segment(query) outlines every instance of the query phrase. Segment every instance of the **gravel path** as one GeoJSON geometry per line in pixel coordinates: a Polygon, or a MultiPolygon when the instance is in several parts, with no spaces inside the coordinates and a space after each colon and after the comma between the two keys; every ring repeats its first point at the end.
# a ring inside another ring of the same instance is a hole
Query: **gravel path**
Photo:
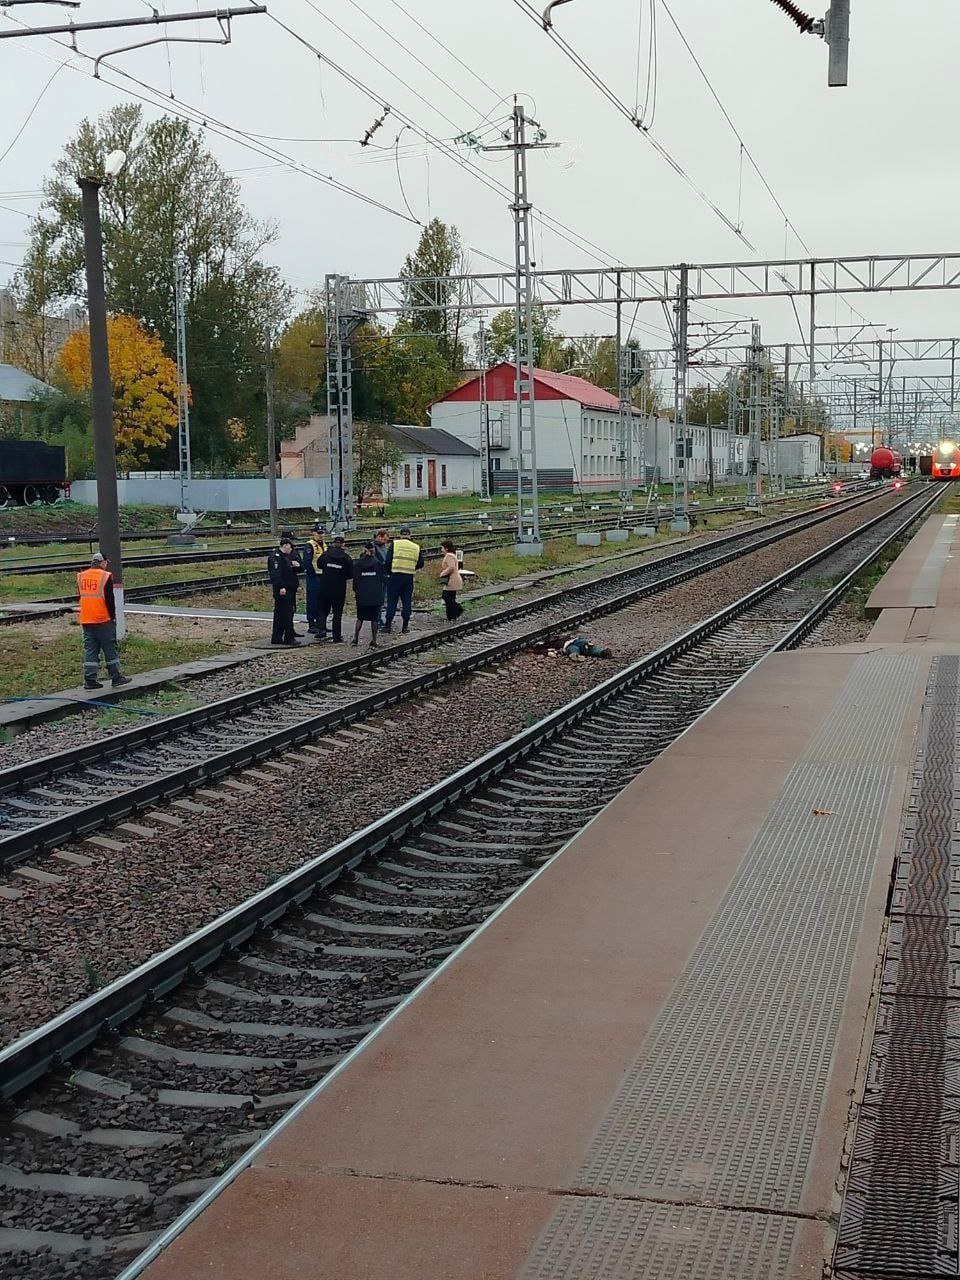
{"type": "Polygon", "coordinates": [[[181,820],[175,827],[141,814],[136,823],[154,830],[149,838],[118,830],[105,834],[126,843],[122,854],[86,841],[75,849],[94,861],[83,868],[50,858],[42,866],[64,876],[63,883],[39,885],[11,876],[23,896],[4,905],[4,935],[0,945],[0,1039],[10,1040],[178,939],[538,719],[862,521],[853,512],[589,625],[590,638],[613,649],[613,659],[576,662],[527,653],[513,659],[495,671],[448,684],[442,694],[404,704],[366,723],[374,732],[354,727],[317,742],[330,750],[324,757],[290,753],[237,776],[253,790],[233,791],[227,785],[193,797],[202,813],[171,805],[162,812],[181,820]]]}

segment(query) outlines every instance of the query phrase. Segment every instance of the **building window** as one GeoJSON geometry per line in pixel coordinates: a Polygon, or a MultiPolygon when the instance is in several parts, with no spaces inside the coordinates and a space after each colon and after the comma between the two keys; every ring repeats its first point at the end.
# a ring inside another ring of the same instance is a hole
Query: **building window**
{"type": "Polygon", "coordinates": [[[501,460],[498,456],[491,459],[492,470],[499,471],[501,468],[501,460]]]}
{"type": "Polygon", "coordinates": [[[422,464],[417,464],[416,469],[416,486],[418,490],[422,488],[423,484],[423,468],[422,464]]]}
{"type": "Polygon", "coordinates": [[[411,468],[409,464],[404,464],[404,487],[408,490],[411,486],[411,468]]]}
{"type": "Polygon", "coordinates": [[[447,485],[447,468],[446,464],[441,464],[441,487],[445,488],[447,485]]]}

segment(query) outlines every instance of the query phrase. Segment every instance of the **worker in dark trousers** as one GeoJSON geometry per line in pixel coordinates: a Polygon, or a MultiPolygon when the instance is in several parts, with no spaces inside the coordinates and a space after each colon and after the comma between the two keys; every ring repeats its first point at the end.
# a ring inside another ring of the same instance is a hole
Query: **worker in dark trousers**
{"type": "Polygon", "coordinates": [[[84,688],[90,690],[104,687],[98,678],[101,651],[113,687],[127,685],[132,681],[121,673],[116,630],[116,610],[112,576],[106,559],[99,551],[91,556],[91,567],[77,573],[78,610],[83,636],[83,658],[84,688]]]}
{"type": "Polygon", "coordinates": [[[302,569],[302,562],[294,550],[292,534],[284,532],[281,536],[278,548],[272,551],[268,559],[268,572],[273,591],[274,603],[272,645],[290,647],[296,645],[296,633],[294,629],[294,617],[299,573],[302,569]]]}
{"type": "Polygon", "coordinates": [[[421,546],[411,539],[409,526],[400,529],[400,536],[392,541],[387,558],[387,568],[390,575],[387,585],[387,604],[384,631],[390,634],[399,603],[402,619],[402,633],[408,633],[412,608],[415,572],[424,566],[424,554],[421,546]]]}
{"type": "Polygon", "coordinates": [[[386,592],[389,575],[387,565],[391,544],[387,529],[381,529],[376,532],[374,539],[374,553],[381,567],[381,581],[382,593],[378,616],[378,627],[383,628],[385,624],[386,592]]]}
{"type": "Polygon", "coordinates": [[[325,529],[318,521],[314,525],[310,536],[301,553],[304,574],[306,605],[306,615],[309,634],[319,634],[319,612],[321,585],[318,563],[326,549],[325,529]]]}
{"type": "Polygon", "coordinates": [[[364,622],[369,622],[371,629],[370,647],[377,646],[378,616],[383,598],[382,580],[383,576],[383,565],[376,555],[374,542],[364,543],[362,554],[354,563],[353,578],[357,617],[352,645],[358,646],[360,634],[364,622]]]}
{"type": "Polygon", "coordinates": [[[332,613],[331,638],[334,643],[342,642],[341,624],[347,588],[353,577],[353,561],[345,549],[343,535],[334,537],[332,546],[328,547],[319,560],[321,583],[319,611],[319,629],[317,640],[326,638],[328,616],[332,613]]]}

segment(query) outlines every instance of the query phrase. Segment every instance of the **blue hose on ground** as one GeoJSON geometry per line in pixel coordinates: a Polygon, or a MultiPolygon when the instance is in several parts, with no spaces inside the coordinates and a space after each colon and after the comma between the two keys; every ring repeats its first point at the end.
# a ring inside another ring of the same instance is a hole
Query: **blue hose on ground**
{"type": "Polygon", "coordinates": [[[150,715],[157,715],[162,716],[168,714],[166,711],[146,709],[118,702],[117,703],[94,699],[82,699],[60,695],[37,695],[18,697],[0,697],[0,702],[7,703],[12,703],[36,701],[73,701],[88,707],[121,710],[131,714],[150,715]]]}

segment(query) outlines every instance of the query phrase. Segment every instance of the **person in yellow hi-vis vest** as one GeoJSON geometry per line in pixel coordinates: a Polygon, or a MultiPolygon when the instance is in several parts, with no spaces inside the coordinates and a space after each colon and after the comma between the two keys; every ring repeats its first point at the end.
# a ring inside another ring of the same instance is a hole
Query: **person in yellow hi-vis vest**
{"type": "Polygon", "coordinates": [[[410,538],[411,529],[406,526],[400,529],[400,536],[392,541],[387,554],[386,569],[389,576],[387,580],[387,602],[384,631],[389,634],[392,629],[392,622],[400,605],[402,620],[402,633],[408,633],[412,607],[415,572],[424,566],[424,554],[421,546],[410,538]]]}
{"type": "Polygon", "coordinates": [[[91,558],[91,566],[77,574],[78,607],[79,619],[83,634],[83,657],[84,688],[90,690],[104,688],[98,677],[101,651],[113,686],[117,687],[131,683],[130,678],[121,674],[116,631],[116,614],[112,575],[105,557],[97,551],[91,558]]]}

